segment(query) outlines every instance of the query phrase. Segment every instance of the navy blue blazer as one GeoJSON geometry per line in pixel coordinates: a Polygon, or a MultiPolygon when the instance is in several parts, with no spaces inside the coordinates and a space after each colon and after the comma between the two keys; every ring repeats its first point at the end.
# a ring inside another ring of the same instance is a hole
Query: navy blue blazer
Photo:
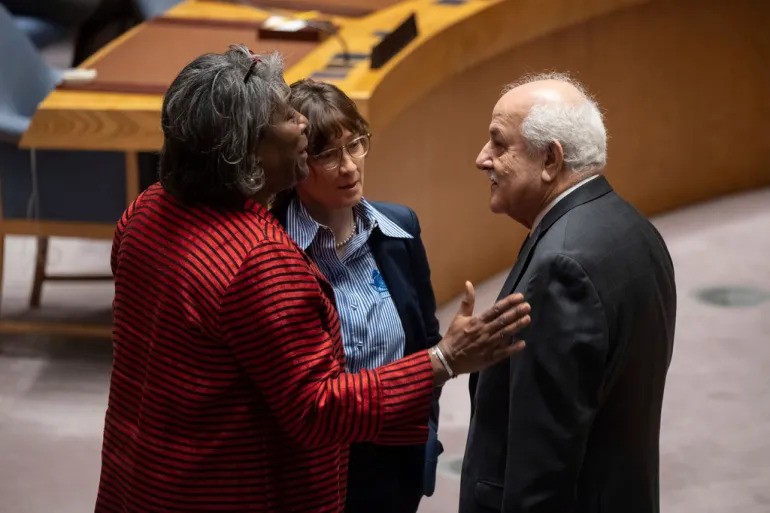
{"type": "MultiPolygon", "coordinates": [[[[405,333],[405,355],[431,347],[441,340],[438,321],[435,314],[436,304],[430,278],[430,270],[424,246],[420,236],[421,231],[416,213],[406,206],[383,202],[370,202],[375,208],[411,235],[413,239],[391,238],[383,235],[380,230],[374,229],[368,241],[369,247],[389,290],[405,333]]],[[[437,459],[443,448],[437,438],[440,389],[436,389],[429,420],[429,439],[427,444],[400,449],[395,447],[380,447],[384,455],[386,450],[391,454],[399,453],[392,465],[407,467],[393,470],[403,474],[412,474],[416,478],[411,481],[419,495],[431,496],[435,486],[437,459]]],[[[272,211],[281,224],[285,227],[289,201],[285,200],[274,206],[272,211]]],[[[369,444],[355,444],[351,453],[351,477],[348,495],[357,494],[355,484],[359,479],[352,472],[356,457],[356,445],[373,445],[369,444]]],[[[395,491],[390,486],[382,491],[384,497],[392,497],[395,491]]],[[[378,493],[368,488],[366,494],[378,493]]],[[[378,461],[382,466],[382,455],[378,455],[378,461]]],[[[407,495],[412,490],[401,490],[407,495]]]]}

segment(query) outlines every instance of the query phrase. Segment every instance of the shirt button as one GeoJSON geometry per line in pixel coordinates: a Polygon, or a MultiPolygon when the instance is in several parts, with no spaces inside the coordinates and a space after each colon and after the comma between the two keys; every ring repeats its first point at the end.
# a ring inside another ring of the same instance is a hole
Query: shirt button
{"type": "Polygon", "coordinates": [[[352,303],[350,304],[352,305],[350,305],[353,310],[357,310],[358,308],[358,303],[354,302],[352,303]]]}

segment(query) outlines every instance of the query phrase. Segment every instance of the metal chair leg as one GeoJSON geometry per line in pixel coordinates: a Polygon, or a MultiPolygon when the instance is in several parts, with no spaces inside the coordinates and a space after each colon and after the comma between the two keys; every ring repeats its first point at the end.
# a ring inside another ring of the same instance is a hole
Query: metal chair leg
{"type": "Polygon", "coordinates": [[[48,250],[49,238],[47,237],[37,237],[37,254],[32,289],[30,299],[30,308],[39,308],[41,301],[42,289],[43,283],[46,278],[46,273],[45,275],[48,250]]]}
{"type": "Polygon", "coordinates": [[[0,232],[0,311],[2,311],[1,304],[2,306],[2,299],[4,279],[4,252],[5,234],[0,232]]]}

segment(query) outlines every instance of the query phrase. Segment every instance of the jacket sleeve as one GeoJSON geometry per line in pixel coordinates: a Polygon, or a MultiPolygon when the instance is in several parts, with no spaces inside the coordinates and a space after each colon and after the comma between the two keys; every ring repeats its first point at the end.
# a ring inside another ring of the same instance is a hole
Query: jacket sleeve
{"type": "MultiPolygon", "coordinates": [[[[409,208],[412,226],[411,233],[415,238],[409,242],[410,246],[409,254],[414,284],[417,293],[425,332],[427,337],[424,343],[426,348],[432,347],[442,339],[439,322],[436,316],[436,302],[431,280],[431,273],[425,249],[421,237],[421,229],[417,215],[409,208]]],[[[430,420],[433,424],[434,429],[438,430],[439,410],[439,401],[442,389],[438,386],[435,391],[431,409],[430,420]]]]}
{"type": "Polygon", "coordinates": [[[508,437],[502,511],[506,513],[573,511],[575,506],[575,492],[590,429],[598,407],[599,391],[603,381],[608,350],[608,329],[602,303],[590,278],[576,260],[563,255],[556,255],[536,267],[524,293],[532,307],[531,324],[521,336],[527,341],[527,350],[511,362],[508,437]]]}
{"type": "MultiPolygon", "coordinates": [[[[421,237],[421,230],[419,220],[415,212],[409,209],[412,222],[412,234],[414,238],[410,243],[410,260],[414,285],[417,291],[424,328],[427,337],[424,344],[426,348],[432,347],[442,339],[439,322],[436,316],[436,302],[431,280],[431,272],[425,249],[421,237]]],[[[435,486],[438,458],[444,450],[438,435],[440,408],[441,387],[436,387],[434,391],[428,425],[429,429],[429,437],[425,449],[425,460],[423,472],[423,495],[432,496],[435,490],[435,486]]]]}
{"type": "Polygon", "coordinates": [[[414,238],[411,244],[410,256],[415,284],[418,294],[421,312],[427,337],[425,344],[426,348],[432,347],[440,341],[442,337],[440,331],[439,322],[436,316],[436,302],[431,280],[431,273],[424,245],[421,238],[421,230],[418,218],[414,212],[410,210],[414,230],[412,233],[414,238]]]}
{"type": "Polygon", "coordinates": [[[411,444],[424,442],[428,435],[425,423],[433,387],[432,369],[427,352],[422,351],[388,365],[354,374],[345,373],[342,363],[342,346],[338,336],[339,318],[324,303],[322,290],[301,254],[289,246],[275,242],[264,242],[251,251],[233,279],[222,300],[219,321],[224,341],[229,345],[265,399],[277,422],[288,435],[303,446],[334,443],[347,443],[386,438],[392,443],[411,444]]]}

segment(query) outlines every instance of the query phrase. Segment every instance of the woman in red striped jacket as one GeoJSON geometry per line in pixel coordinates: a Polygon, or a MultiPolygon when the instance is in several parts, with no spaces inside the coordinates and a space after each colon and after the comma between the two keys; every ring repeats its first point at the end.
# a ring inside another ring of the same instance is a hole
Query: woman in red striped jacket
{"type": "Polygon", "coordinates": [[[376,369],[347,374],[332,288],[266,209],[271,197],[307,175],[306,119],[290,108],[279,55],[254,56],[244,47],[234,47],[223,54],[205,54],[185,67],[168,90],[161,110],[164,136],[159,183],[150,187],[125,211],[116,229],[111,262],[115,280],[113,351],[114,361],[104,435],[101,476],[96,512],[340,512],[344,508],[349,444],[361,441],[395,444],[424,443],[433,388],[455,374],[479,370],[521,350],[524,344],[509,345],[505,340],[529,322],[528,306],[520,295],[503,300],[479,316],[473,316],[472,289],[440,344],[376,369]]]}

